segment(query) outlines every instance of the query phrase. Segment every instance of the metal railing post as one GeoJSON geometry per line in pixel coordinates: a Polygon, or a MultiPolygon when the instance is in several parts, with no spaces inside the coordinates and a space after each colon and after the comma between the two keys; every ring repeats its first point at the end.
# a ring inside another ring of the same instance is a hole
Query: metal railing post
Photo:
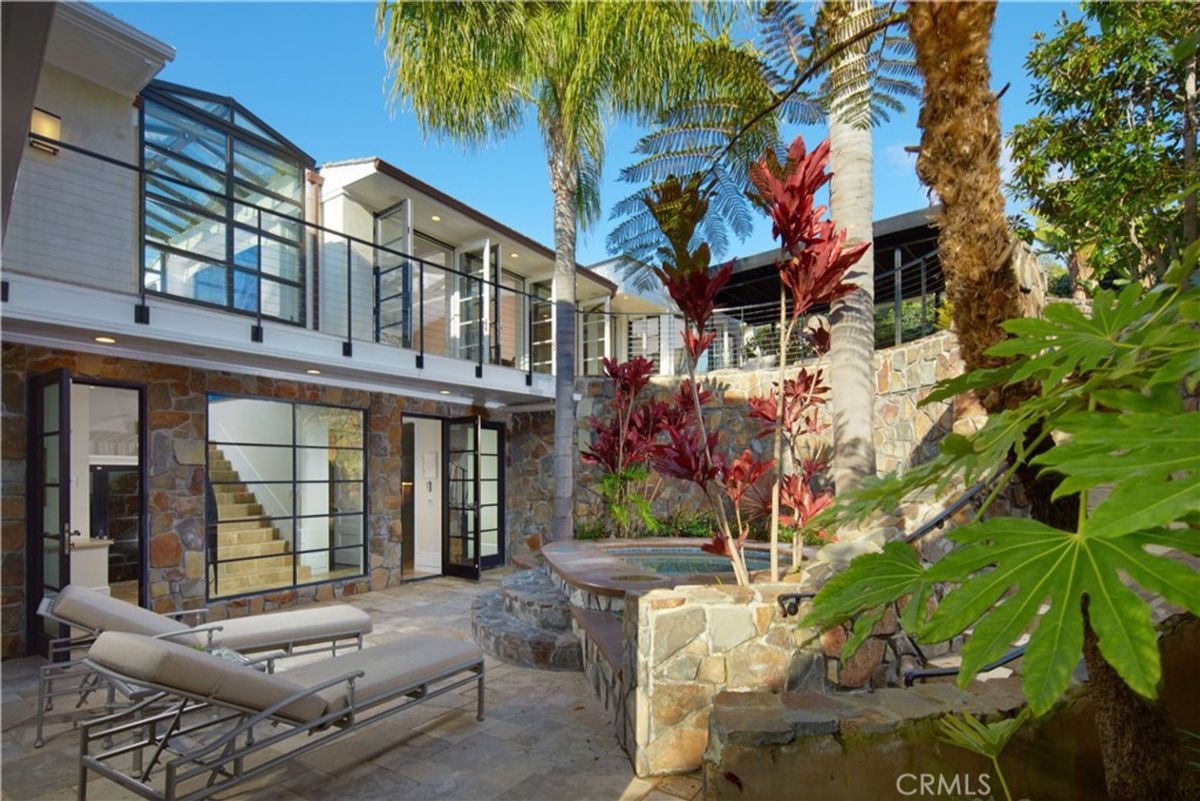
{"type": "Polygon", "coordinates": [[[927,291],[926,262],[925,258],[921,258],[919,265],[921,302],[921,331],[923,336],[928,331],[927,314],[927,291]]]}
{"type": "Polygon", "coordinates": [[[378,249],[373,249],[373,300],[374,341],[378,343],[381,339],[381,274],[378,255],[378,249]]]}
{"type": "Polygon", "coordinates": [[[902,255],[899,247],[894,250],[894,268],[893,272],[894,278],[894,317],[895,345],[900,345],[902,341],[902,278],[901,263],[902,255]]]}
{"type": "Polygon", "coordinates": [[[424,290],[425,286],[424,277],[424,261],[418,263],[419,304],[418,307],[418,325],[420,333],[420,345],[419,352],[416,358],[416,368],[424,368],[425,342],[424,303],[424,290]]]}
{"type": "Polygon", "coordinates": [[[347,333],[346,340],[343,344],[343,355],[347,357],[352,356],[353,348],[352,341],[353,337],[352,326],[352,243],[347,237],[346,242],[346,248],[347,254],[346,259],[347,279],[346,277],[347,300],[347,333]]]}

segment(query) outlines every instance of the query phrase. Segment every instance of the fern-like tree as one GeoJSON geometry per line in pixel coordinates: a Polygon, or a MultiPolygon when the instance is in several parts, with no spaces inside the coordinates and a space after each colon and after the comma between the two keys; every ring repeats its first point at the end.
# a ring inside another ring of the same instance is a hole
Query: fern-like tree
{"type": "Polygon", "coordinates": [[[555,268],[554,273],[556,395],[554,449],[554,508],[551,538],[564,539],[573,535],[575,439],[575,255],[577,226],[595,222],[599,209],[598,185],[605,154],[606,128],[616,118],[650,120],[693,97],[703,79],[694,56],[701,41],[718,50],[725,45],[705,38],[705,27],[693,4],[685,2],[516,2],[494,3],[386,2],[378,5],[377,22],[389,60],[392,98],[412,108],[423,131],[473,145],[499,139],[527,125],[533,117],[543,137],[554,199],[555,268]]]}

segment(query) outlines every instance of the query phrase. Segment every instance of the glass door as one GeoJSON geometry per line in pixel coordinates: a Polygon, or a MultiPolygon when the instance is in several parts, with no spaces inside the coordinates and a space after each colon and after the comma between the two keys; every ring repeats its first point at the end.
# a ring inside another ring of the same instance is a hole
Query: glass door
{"type": "Polygon", "coordinates": [[[69,555],[72,534],[70,520],[70,376],[64,368],[34,377],[30,383],[31,411],[29,437],[29,522],[28,541],[30,549],[27,608],[30,649],[36,653],[46,653],[49,639],[67,635],[65,627],[42,618],[35,613],[43,597],[56,594],[70,582],[69,555]]]}
{"type": "Polygon", "coordinates": [[[454,289],[451,301],[452,333],[455,343],[454,355],[458,358],[483,364],[487,346],[487,334],[492,310],[489,300],[491,293],[488,282],[491,271],[492,253],[488,241],[484,241],[456,251],[454,289]]]}
{"type": "Polygon", "coordinates": [[[375,303],[376,341],[407,348],[413,347],[412,322],[412,266],[406,255],[412,253],[412,244],[409,202],[405,200],[375,216],[375,241],[378,246],[375,250],[375,303]]]}
{"type": "Polygon", "coordinates": [[[446,466],[444,483],[445,503],[442,570],[445,575],[476,579],[480,578],[481,562],[481,470],[480,457],[481,425],[477,416],[446,420],[443,429],[446,466]]]}
{"type": "Polygon", "coordinates": [[[480,425],[479,468],[479,506],[481,567],[485,569],[504,564],[504,428],[503,423],[485,422],[480,425]]]}

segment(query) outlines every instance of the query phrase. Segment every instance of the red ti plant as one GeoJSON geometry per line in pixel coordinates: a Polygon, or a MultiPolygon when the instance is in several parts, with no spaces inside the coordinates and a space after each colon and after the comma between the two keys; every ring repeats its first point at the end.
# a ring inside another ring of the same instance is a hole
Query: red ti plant
{"type": "Polygon", "coordinates": [[[741,552],[750,531],[741,507],[751,487],[771,468],[772,462],[755,458],[748,450],[731,462],[718,451],[719,433],[707,430],[703,409],[712,395],[697,382],[696,367],[703,353],[710,347],[716,335],[706,329],[715,309],[715,297],[732,275],[732,264],[709,271],[710,251],[706,244],[690,247],[696,228],[708,209],[697,176],[684,182],[672,177],[654,187],[645,202],[670,245],[660,249],[661,266],[655,271],[684,316],[683,340],[687,356],[688,379],[682,381],[671,411],[663,417],[669,441],[660,445],[653,464],[658,473],[696,483],[714,512],[719,529],[704,550],[728,556],[739,584],[749,584],[750,578],[741,552]]]}
{"type": "MultiPolygon", "coordinates": [[[[791,513],[788,518],[792,526],[803,526],[821,504],[804,498],[805,491],[811,496],[812,475],[783,475],[783,443],[787,437],[794,466],[799,455],[797,439],[801,433],[820,433],[823,426],[816,408],[823,403],[825,390],[820,369],[802,369],[795,379],[786,379],[786,357],[788,345],[802,317],[815,306],[826,305],[852,292],[855,287],[843,281],[846,271],[858,261],[869,245],[865,243],[844,250],[846,231],[838,231],[831,220],[822,219],[827,208],[815,204],[815,193],[833,177],[826,170],[830,142],[826,140],[810,153],[799,135],[788,149],[786,161],[781,164],[773,151],[768,150],[760,161],[750,167],[752,197],[766,212],[773,222],[773,236],[779,240],[784,254],[776,264],[780,277],[779,342],[778,378],[770,398],[752,400],[752,414],[766,422],[767,433],[774,435],[774,462],[779,466],[772,485],[770,528],[771,579],[778,580],[778,545],[781,516],[781,498],[786,486],[791,513]]],[[[828,349],[828,334],[821,329],[808,335],[819,357],[828,349]]],[[[793,566],[800,566],[802,540],[798,531],[793,540],[793,566]]]]}
{"type": "Polygon", "coordinates": [[[655,368],[650,360],[641,356],[623,363],[607,358],[602,359],[605,375],[613,385],[614,395],[609,419],[591,417],[592,440],[590,448],[581,453],[581,461],[601,469],[600,492],[618,537],[631,536],[639,525],[654,531],[658,523],[651,514],[652,491],[649,497],[635,488],[650,477],[649,465],[656,452],[656,441],[664,425],[664,404],[652,400],[639,403],[639,398],[655,368]]]}

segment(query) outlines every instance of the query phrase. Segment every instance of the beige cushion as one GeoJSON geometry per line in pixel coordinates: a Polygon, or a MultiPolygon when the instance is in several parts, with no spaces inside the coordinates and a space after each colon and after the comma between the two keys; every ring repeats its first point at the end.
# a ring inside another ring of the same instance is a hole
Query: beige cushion
{"type": "Polygon", "coordinates": [[[81,585],[70,584],[59,593],[53,604],[52,612],[56,616],[97,632],[113,631],[154,636],[174,632],[186,631],[188,627],[180,622],[81,585]]]}
{"type": "Polygon", "coordinates": [[[276,648],[286,644],[301,645],[329,640],[338,635],[349,636],[369,633],[372,629],[372,620],[365,611],[345,605],[314,606],[288,611],[216,621],[211,622],[223,628],[212,635],[214,645],[247,652],[276,648]]]}
{"type": "MultiPolygon", "coordinates": [[[[257,711],[261,711],[299,691],[305,686],[280,675],[270,675],[193,648],[136,634],[109,631],[100,635],[89,651],[88,658],[97,665],[127,677],[133,683],[146,682],[257,711]]],[[[311,721],[325,714],[327,702],[316,694],[293,701],[275,714],[300,723],[311,721]]]]}
{"type": "MultiPolygon", "coordinates": [[[[482,661],[482,650],[473,643],[431,635],[417,635],[287,670],[282,675],[298,684],[310,687],[342,674],[362,669],[366,674],[355,683],[355,698],[358,703],[368,702],[380,696],[418,685],[440,675],[465,669],[482,661]]],[[[329,711],[347,708],[348,702],[347,685],[340,684],[321,691],[320,695],[329,703],[329,711]]]]}

